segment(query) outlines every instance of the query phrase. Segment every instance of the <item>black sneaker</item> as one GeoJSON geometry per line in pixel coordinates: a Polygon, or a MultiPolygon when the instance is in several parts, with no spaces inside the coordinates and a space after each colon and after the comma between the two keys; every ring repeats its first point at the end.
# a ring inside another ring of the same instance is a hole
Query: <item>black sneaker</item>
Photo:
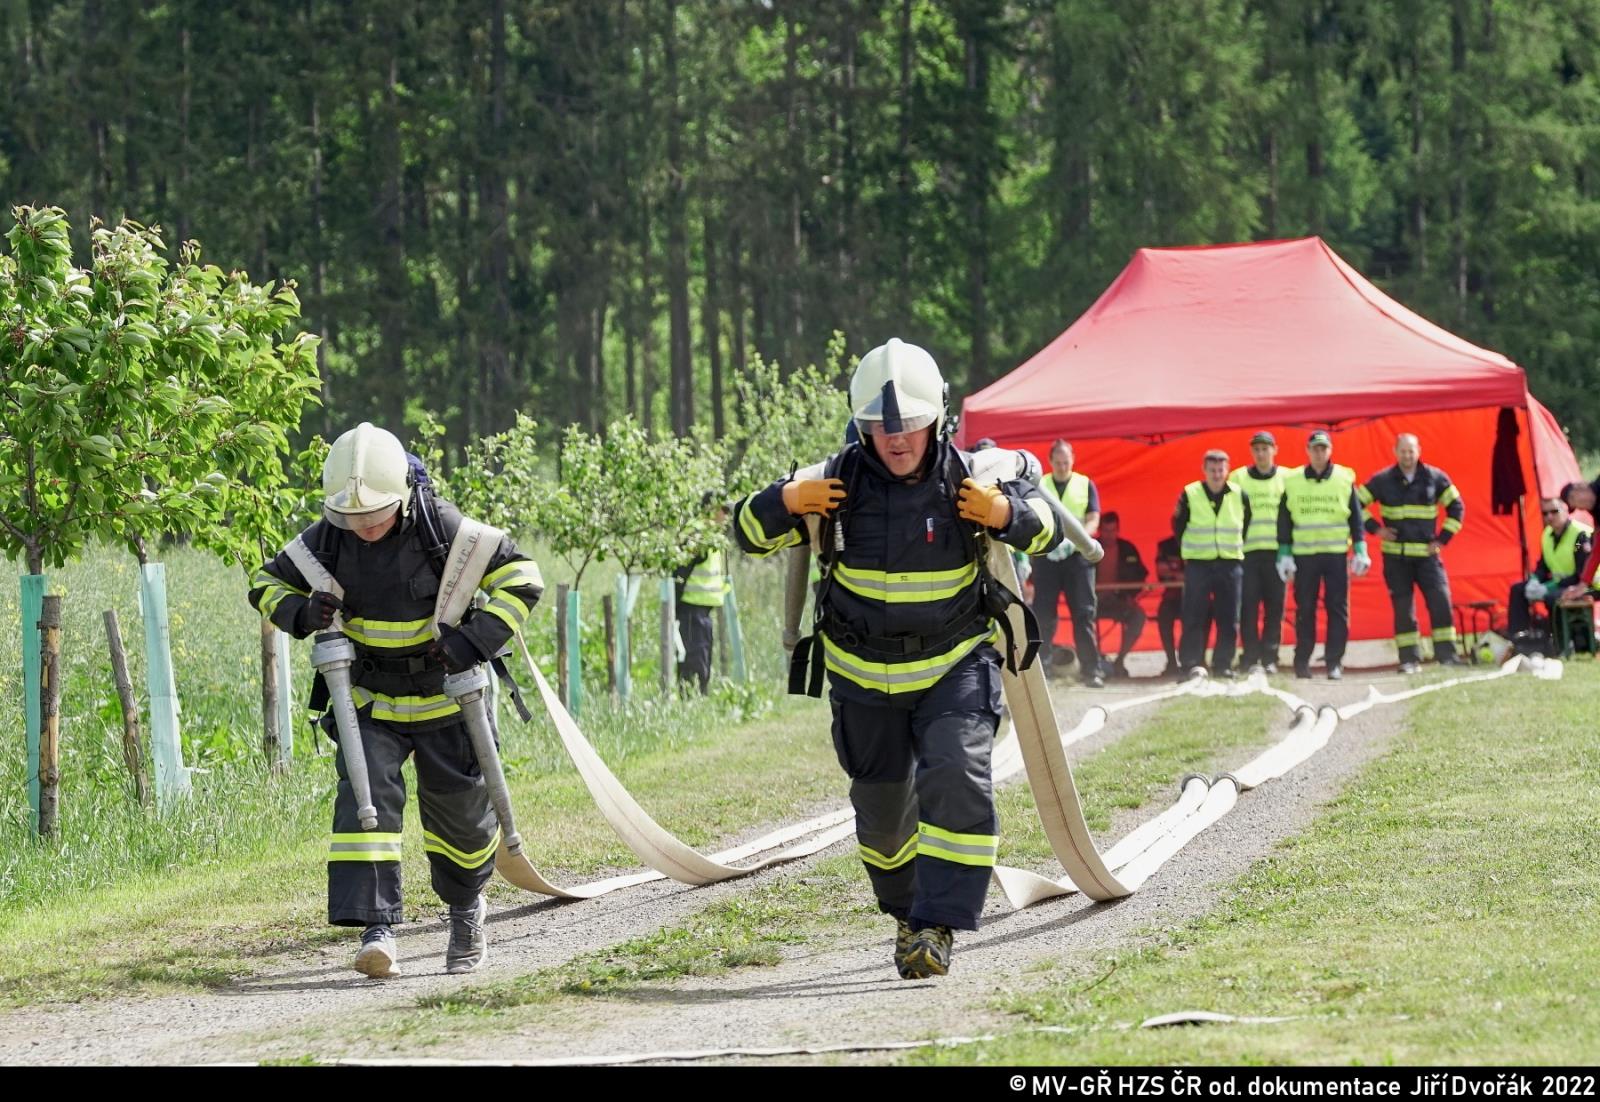
{"type": "Polygon", "coordinates": [[[1295,677],[1303,680],[1311,678],[1311,673],[1309,667],[1297,664],[1294,671],[1295,677]]]}
{"type": "Polygon", "coordinates": [[[938,925],[916,931],[899,972],[903,979],[922,979],[947,975],[953,950],[953,932],[948,926],[938,925]]]}

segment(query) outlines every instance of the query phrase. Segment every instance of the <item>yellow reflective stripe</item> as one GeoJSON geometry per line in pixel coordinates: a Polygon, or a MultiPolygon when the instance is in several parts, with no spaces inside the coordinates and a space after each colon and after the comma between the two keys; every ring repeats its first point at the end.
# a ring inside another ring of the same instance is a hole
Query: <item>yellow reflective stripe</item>
{"type": "Polygon", "coordinates": [[[1416,631],[1397,633],[1394,637],[1396,643],[1401,646],[1415,645],[1419,640],[1420,636],[1416,631]]]}
{"type": "Polygon", "coordinates": [[[298,588],[264,570],[258,570],[251,580],[250,589],[261,588],[263,592],[259,608],[262,615],[270,617],[288,595],[294,594],[309,598],[309,591],[298,588]]]}
{"type": "Polygon", "coordinates": [[[459,707],[445,695],[421,696],[391,696],[373,691],[361,686],[352,688],[352,697],[357,709],[372,704],[372,718],[403,723],[425,721],[459,714],[459,707]]]}
{"type": "Polygon", "coordinates": [[[1381,553],[1409,557],[1427,557],[1431,555],[1430,544],[1423,542],[1400,542],[1381,540],[1380,545],[1381,553]]]}
{"type": "Polygon", "coordinates": [[[1441,506],[1448,506],[1460,498],[1460,493],[1452,484],[1438,497],[1438,504],[1441,506]]]}
{"type": "Polygon", "coordinates": [[[977,579],[977,565],[975,561],[956,569],[924,572],[890,572],[857,568],[840,563],[835,566],[834,579],[846,589],[861,596],[893,604],[922,603],[948,599],[957,595],[977,579]]]}
{"type": "Polygon", "coordinates": [[[1462,528],[1463,524],[1462,520],[1452,517],[1446,519],[1442,526],[1443,531],[1450,533],[1458,532],[1462,528]]]}
{"type": "Polygon", "coordinates": [[[938,858],[956,863],[981,867],[991,867],[995,865],[999,836],[990,835],[964,834],[943,830],[925,822],[919,822],[918,855],[938,858]]]}
{"type": "Polygon", "coordinates": [[[894,855],[885,855],[864,844],[858,843],[859,854],[864,863],[886,871],[891,871],[911,861],[917,855],[918,837],[914,833],[894,855]]]}
{"type": "Polygon", "coordinates": [[[401,857],[402,835],[398,833],[383,832],[345,833],[336,832],[331,835],[328,856],[329,862],[363,862],[398,861],[401,857]]]}
{"type": "Polygon", "coordinates": [[[490,601],[484,605],[482,611],[502,621],[515,633],[520,632],[527,618],[526,613],[519,615],[503,606],[497,607],[498,601],[490,601]]]}
{"type": "Polygon", "coordinates": [[[1454,642],[1457,638],[1457,633],[1453,626],[1434,628],[1431,633],[1431,638],[1437,642],[1454,642]]]}
{"type": "Polygon", "coordinates": [[[468,869],[474,869],[480,867],[492,857],[500,841],[501,833],[498,826],[490,843],[478,851],[470,853],[458,849],[433,832],[427,830],[423,831],[424,851],[440,854],[459,866],[468,869]]]}
{"type": "Polygon", "coordinates": [[[1056,533],[1056,519],[1053,511],[1046,501],[1030,498],[1025,501],[1041,522],[1041,531],[1029,544],[1025,552],[1029,555],[1037,555],[1043,553],[1056,533]]]}
{"type": "Polygon", "coordinates": [[[766,536],[764,530],[754,516],[749,506],[753,499],[753,495],[744,500],[738,510],[738,517],[741,529],[752,544],[758,548],[757,554],[764,557],[784,547],[798,545],[802,540],[800,531],[790,528],[781,536],[775,539],[766,536]]]}
{"type": "Polygon", "coordinates": [[[1357,491],[1358,501],[1364,506],[1370,505],[1375,500],[1373,495],[1365,484],[1357,486],[1357,491]]]}
{"type": "Polygon", "coordinates": [[[479,588],[488,591],[496,589],[529,586],[544,589],[542,576],[536,564],[530,560],[514,560],[483,576],[479,583],[479,588]]]}
{"type": "Polygon", "coordinates": [[[823,639],[826,668],[865,688],[890,695],[921,690],[932,686],[951,668],[979,644],[996,638],[996,630],[963,641],[942,655],[927,659],[902,663],[886,663],[870,661],[849,653],[824,633],[823,639]]]}
{"type": "Polygon", "coordinates": [[[381,621],[356,617],[345,620],[345,634],[353,641],[375,649],[399,649],[417,646],[432,641],[430,620],[426,618],[411,621],[397,622],[381,621]]]}
{"type": "Polygon", "coordinates": [[[1437,513],[1438,505],[1384,505],[1379,507],[1382,515],[1386,519],[1404,520],[1411,519],[1431,520],[1437,513]]]}

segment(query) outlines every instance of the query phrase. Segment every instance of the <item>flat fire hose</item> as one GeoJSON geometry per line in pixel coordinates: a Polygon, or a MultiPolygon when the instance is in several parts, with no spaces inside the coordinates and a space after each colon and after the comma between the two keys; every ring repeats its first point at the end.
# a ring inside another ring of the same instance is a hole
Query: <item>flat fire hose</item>
{"type": "Polygon", "coordinates": [[[705,856],[664,829],[637,803],[594,750],[538,668],[519,635],[517,642],[529,671],[566,750],[604,817],[623,842],[656,873],[625,875],[567,890],[556,886],[543,877],[522,854],[509,854],[503,844],[496,856],[496,869],[510,882],[525,890],[563,898],[588,898],[664,876],[693,885],[704,885],[744,876],[819,852],[854,833],[853,813],[847,809],[813,819],[720,854],[705,856]],[[762,852],[809,833],[814,836],[748,866],[724,863],[762,852]]]}

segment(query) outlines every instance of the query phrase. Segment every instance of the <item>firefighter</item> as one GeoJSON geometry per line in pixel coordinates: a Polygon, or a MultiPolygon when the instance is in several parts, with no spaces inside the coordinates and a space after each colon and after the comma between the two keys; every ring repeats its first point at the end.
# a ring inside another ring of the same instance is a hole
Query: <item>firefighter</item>
{"type": "MultiPolygon", "coordinates": [[[[1066,666],[1066,654],[1057,654],[1052,646],[1058,622],[1058,601],[1064,594],[1071,617],[1080,679],[1088,688],[1104,687],[1098,646],[1095,572],[1070,542],[1064,542],[1036,565],[1033,573],[1034,599],[1033,605],[1045,644],[1040,652],[1046,674],[1057,673],[1066,666]]],[[[1098,491],[1093,481],[1074,469],[1074,449],[1066,440],[1057,439],[1049,452],[1051,471],[1041,479],[1040,488],[1083,526],[1090,536],[1096,536],[1101,512],[1098,491]]]]}
{"type": "MultiPolygon", "coordinates": [[[[701,557],[678,568],[674,573],[676,592],[675,608],[678,626],[684,647],[684,656],[678,667],[678,679],[684,686],[695,685],[703,696],[708,692],[713,642],[713,610],[723,607],[728,586],[723,551],[718,547],[701,557]]],[[[726,519],[726,509],[717,504],[713,517],[720,526],[726,519]]],[[[702,502],[703,509],[714,505],[709,493],[702,502]]]]}
{"type": "Polygon", "coordinates": [[[1253,464],[1237,467],[1229,478],[1250,499],[1252,522],[1245,536],[1242,576],[1240,667],[1252,670],[1259,668],[1270,674],[1276,673],[1285,601],[1286,585],[1275,564],[1278,546],[1277,519],[1284,492],[1285,471],[1275,463],[1278,448],[1272,432],[1257,431],[1249,440],[1253,464]]]}
{"type": "Polygon", "coordinates": [[[1217,635],[1211,663],[1212,674],[1232,679],[1238,614],[1240,608],[1244,536],[1252,520],[1250,501],[1228,477],[1228,454],[1215,448],[1203,456],[1204,479],[1189,483],[1179,497],[1173,520],[1173,533],[1178,537],[1185,566],[1180,663],[1186,675],[1203,666],[1209,617],[1215,621],[1217,635]]]}
{"type": "Polygon", "coordinates": [[[1414,673],[1420,668],[1413,588],[1420,588],[1427,604],[1435,655],[1441,666],[1465,665],[1457,653],[1448,580],[1440,553],[1462,527],[1465,503],[1445,472],[1420,461],[1421,445],[1415,434],[1399,434],[1395,447],[1396,463],[1372,476],[1357,492],[1362,507],[1377,503],[1379,519],[1367,517],[1364,530],[1380,537],[1384,574],[1393,607],[1395,637],[1401,672],[1414,673]],[[1446,511],[1442,526],[1438,524],[1438,509],[1446,511]]]}
{"type": "Polygon", "coordinates": [[[905,980],[945,974],[950,966],[954,930],[976,930],[996,855],[998,825],[989,766],[1002,700],[995,617],[1016,599],[992,581],[985,567],[985,536],[1034,555],[1047,553],[1071,530],[1088,562],[1100,559],[1099,545],[1063,516],[1040,490],[1023,479],[1019,461],[996,483],[981,484],[970,475],[974,458],[948,442],[947,389],[932,355],[896,338],[862,356],[850,382],[850,402],[862,441],[739,502],[732,525],[742,549],[761,556],[801,543],[808,513],[823,518],[818,542],[823,568],[813,636],[796,647],[790,690],[820,693],[822,669],[828,677],[835,754],[850,779],[860,855],[882,911],[897,919],[894,965],[905,980]]]}
{"type": "MultiPolygon", "coordinates": [[[[378,827],[362,830],[342,749],[334,756],[338,780],[328,861],[328,919],[332,925],[364,928],[354,968],[379,979],[400,974],[393,926],[403,921],[400,857],[406,791],[401,768],[414,753],[422,831],[434,890],[450,909],[445,968],[452,973],[470,972],[486,955],[484,886],[492,874],[500,831],[458,706],[441,692],[444,677],[494,658],[524,623],[543,590],[538,568],[503,537],[477,585],[486,599],[454,625],[440,624],[436,639],[432,627],[444,555],[463,519],[452,503],[434,498],[420,484],[397,437],[364,422],[335,440],[323,467],[323,517],[297,537],[343,590],[343,598],[309,583],[287,547],[253,576],[248,600],[279,628],[297,638],[330,630],[338,613],[358,656],[350,675],[378,827]]],[[[321,680],[312,700],[314,712],[327,707],[321,680]]],[[[332,732],[332,715],[322,716],[323,729],[332,732]]]]}
{"type": "Polygon", "coordinates": [[[1331,462],[1332,444],[1330,433],[1316,429],[1307,441],[1308,464],[1288,474],[1276,521],[1277,576],[1294,580],[1296,604],[1294,669],[1297,678],[1310,678],[1310,661],[1316,642],[1316,609],[1320,590],[1328,624],[1323,655],[1329,680],[1342,680],[1342,662],[1349,635],[1349,577],[1365,575],[1370,566],[1353,469],[1331,462]],[[1354,559],[1347,567],[1346,554],[1354,547],[1354,559]]]}

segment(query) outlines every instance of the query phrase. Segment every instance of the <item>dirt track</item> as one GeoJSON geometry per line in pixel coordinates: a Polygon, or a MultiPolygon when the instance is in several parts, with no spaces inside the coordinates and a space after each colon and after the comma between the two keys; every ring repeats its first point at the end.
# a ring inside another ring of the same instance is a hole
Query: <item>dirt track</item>
{"type": "MultiPolygon", "coordinates": [[[[892,1040],[982,1033],[1005,1025],[988,1004],[1036,960],[1066,958],[1131,942],[1145,929],[1170,926],[1210,908],[1220,889],[1281,840],[1301,830],[1363,763],[1380,752],[1404,715],[1403,705],[1372,710],[1339,726],[1329,746],[1290,774],[1243,795],[1234,811],[1190,843],[1137,894],[1115,904],[1094,904],[1074,895],[1013,913],[994,890],[982,932],[959,936],[954,970],[944,980],[914,984],[897,981],[888,962],[890,926],[871,936],[843,936],[831,945],[810,944],[775,967],[740,969],[719,977],[680,980],[590,1001],[583,1016],[543,1022],[533,1036],[481,1034],[470,1047],[424,1055],[497,1060],[892,1040]]],[[[420,995],[461,986],[442,972],[443,928],[428,922],[398,930],[406,977],[387,983],[360,981],[348,968],[348,946],[285,954],[264,961],[259,974],[218,992],[29,1008],[0,1014],[0,1063],[179,1063],[351,1055],[329,1039],[309,1045],[292,1034],[309,1027],[358,1018],[370,1022],[389,1008],[409,1008],[420,995]]],[[[697,889],[662,881],[579,904],[535,902],[491,914],[491,957],[476,980],[502,978],[543,968],[683,920],[714,899],[749,890],[745,881],[697,889]]],[[[1368,681],[1354,675],[1340,686],[1321,681],[1293,683],[1293,690],[1315,703],[1338,704],[1364,696],[1368,681]]],[[[1124,735],[1148,710],[1118,712],[1104,732],[1071,749],[1074,760],[1124,735]]],[[[1077,690],[1057,697],[1063,721],[1075,721],[1089,705],[1108,697],[1077,690]]],[[[760,880],[805,876],[807,862],[762,874],[760,880]]],[[[1123,691],[1137,696],[1161,685],[1145,680],[1123,691]]],[[[1130,817],[1113,825],[1113,840],[1137,823],[1130,817]]],[[[362,1049],[361,1056],[402,1056],[406,1048],[385,1052],[362,1049]]]]}

